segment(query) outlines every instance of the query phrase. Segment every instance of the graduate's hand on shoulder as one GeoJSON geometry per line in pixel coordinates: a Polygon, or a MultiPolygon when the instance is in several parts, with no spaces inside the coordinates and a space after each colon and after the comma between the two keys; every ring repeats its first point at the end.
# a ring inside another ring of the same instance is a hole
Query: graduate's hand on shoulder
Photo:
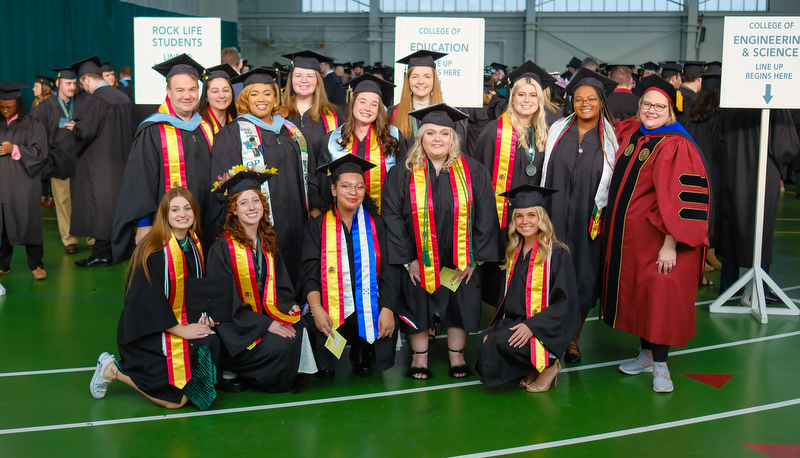
{"type": "Polygon", "coordinates": [[[509,339],[509,345],[513,347],[520,348],[527,344],[533,335],[532,331],[524,323],[520,323],[510,328],[514,332],[509,339]]]}
{"type": "Polygon", "coordinates": [[[152,228],[152,226],[141,226],[143,227],[138,227],[136,232],[135,239],[135,244],[138,245],[147,233],[149,233],[152,228]]]}
{"type": "Polygon", "coordinates": [[[395,329],[395,323],[394,314],[391,310],[387,308],[382,308],[379,316],[378,329],[379,333],[378,338],[379,339],[387,337],[391,337],[395,329]]]}
{"type": "Polygon", "coordinates": [[[276,320],[269,325],[268,332],[272,333],[281,337],[288,338],[295,338],[296,333],[293,327],[285,325],[276,320]]]}

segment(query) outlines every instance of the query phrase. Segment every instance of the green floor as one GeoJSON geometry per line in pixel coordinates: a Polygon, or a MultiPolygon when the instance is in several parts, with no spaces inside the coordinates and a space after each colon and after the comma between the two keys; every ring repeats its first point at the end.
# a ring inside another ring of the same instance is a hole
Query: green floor
{"type": "MultiPolygon", "coordinates": [[[[432,381],[415,381],[403,376],[409,361],[407,346],[399,354],[395,368],[364,380],[352,375],[344,357],[333,381],[313,379],[300,392],[274,395],[251,391],[239,394],[220,393],[210,411],[201,412],[190,406],[174,412],[156,406],[122,383],[111,384],[106,399],[94,400],[87,389],[97,355],[104,350],[115,352],[116,325],[122,305],[124,266],[79,271],[72,262],[88,253],[70,256],[62,254],[53,212],[45,212],[46,282],[34,282],[25,264],[24,248],[16,249],[11,274],[0,278],[8,293],[0,301],[0,456],[278,456],[383,457],[523,454],[533,456],[763,456],[752,448],[773,456],[800,456],[800,317],[771,316],[764,326],[748,315],[709,314],[707,304],[716,297],[716,288],[701,288],[697,300],[697,335],[686,349],[674,349],[669,361],[676,389],[672,394],[653,394],[649,375],[625,376],[617,371],[616,364],[635,355],[639,340],[590,318],[582,336],[583,363],[566,367],[550,392],[532,395],[512,385],[486,390],[474,376],[461,383],[447,377],[446,341],[436,340],[431,349],[432,381]],[[681,374],[727,374],[733,377],[719,389],[681,374]]],[[[791,185],[782,199],[772,276],[792,298],[800,298],[800,204],[791,185]]],[[[468,346],[468,360],[474,359],[475,335],[468,346]]],[[[717,282],[718,272],[708,276],[717,282]]]]}

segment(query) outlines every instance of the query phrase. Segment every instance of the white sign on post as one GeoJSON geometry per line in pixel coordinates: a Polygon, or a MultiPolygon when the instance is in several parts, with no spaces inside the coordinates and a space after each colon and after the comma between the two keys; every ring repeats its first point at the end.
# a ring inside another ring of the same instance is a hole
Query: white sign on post
{"type": "Polygon", "coordinates": [[[161,104],[165,98],[165,78],[150,67],[180,54],[185,53],[205,67],[219,65],[221,57],[221,18],[170,18],[136,17],[134,21],[134,58],[135,104],[161,104]]]}
{"type": "Polygon", "coordinates": [[[793,108],[800,107],[800,22],[800,17],[784,16],[733,17],[727,16],[724,23],[723,61],[724,69],[722,73],[720,107],[743,108],[793,108]]]}
{"type": "MultiPolygon", "coordinates": [[[[436,70],[441,83],[444,101],[453,107],[483,107],[483,74],[485,21],[481,18],[397,17],[395,27],[395,61],[416,51],[424,50],[447,53],[447,55],[436,61],[436,70]]],[[[394,102],[399,104],[406,68],[405,64],[395,64],[395,81],[396,85],[394,102]]]]}

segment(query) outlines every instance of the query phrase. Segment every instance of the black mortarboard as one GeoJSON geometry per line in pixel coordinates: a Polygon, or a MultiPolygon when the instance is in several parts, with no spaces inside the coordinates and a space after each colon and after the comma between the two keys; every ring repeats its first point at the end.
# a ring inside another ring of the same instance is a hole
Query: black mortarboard
{"type": "Polygon", "coordinates": [[[661,77],[666,80],[672,78],[674,75],[682,73],[683,69],[681,65],[675,62],[659,62],[659,66],[662,68],[661,77]]]}
{"type": "Polygon", "coordinates": [[[565,66],[570,67],[577,69],[581,68],[582,65],[582,61],[576,57],[573,56],[569,63],[565,66]]]}
{"type": "Polygon", "coordinates": [[[691,76],[698,75],[702,74],[705,70],[706,63],[703,61],[686,61],[683,65],[683,74],[687,76],[691,76]]]}
{"type": "Polygon", "coordinates": [[[514,208],[529,208],[544,205],[544,198],[558,191],[555,189],[542,187],[528,184],[523,184],[498,195],[509,198],[509,205],[514,208]]]}
{"type": "Polygon", "coordinates": [[[22,93],[18,92],[22,89],[31,87],[20,82],[10,81],[6,82],[0,82],[0,100],[5,101],[14,101],[20,98],[22,93]]]}
{"type": "Polygon", "coordinates": [[[494,62],[489,66],[496,72],[500,70],[501,70],[505,72],[506,71],[508,67],[505,65],[500,63],[494,62]]]}
{"type": "Polygon", "coordinates": [[[354,154],[350,154],[348,153],[333,161],[321,166],[315,170],[319,173],[325,173],[329,176],[334,175],[340,175],[344,173],[358,173],[363,176],[367,170],[368,170],[376,166],[372,163],[354,154]]]}
{"type": "Polygon", "coordinates": [[[568,94],[572,95],[577,88],[581,86],[588,85],[603,90],[607,95],[612,93],[619,83],[587,68],[580,68],[570,81],[566,88],[568,94]]]}
{"type": "Polygon", "coordinates": [[[201,65],[186,54],[184,53],[151,67],[157,71],[168,79],[178,74],[187,74],[199,79],[205,70],[202,65],[201,65]]]}
{"type": "Polygon", "coordinates": [[[247,59],[243,59],[242,62],[242,67],[249,67],[250,65],[250,64],[247,59]]]}
{"type": "Polygon", "coordinates": [[[260,190],[262,184],[278,173],[273,173],[270,171],[259,172],[247,169],[240,171],[227,179],[216,185],[212,191],[218,193],[228,196],[233,196],[241,192],[248,190],[260,190]]]}
{"type": "Polygon", "coordinates": [[[666,96],[674,110],[676,107],[676,94],[677,90],[671,84],[661,77],[657,75],[650,75],[650,76],[643,78],[640,85],[643,96],[648,90],[656,90],[666,96]]]}
{"type": "Polygon", "coordinates": [[[433,124],[438,126],[455,128],[455,123],[468,117],[465,113],[444,103],[438,103],[427,107],[416,110],[410,112],[409,115],[421,121],[423,125],[428,124],[433,124]]]}
{"type": "Polygon", "coordinates": [[[352,68],[352,64],[349,62],[345,62],[343,65],[344,69],[346,70],[350,70],[352,68]]]}
{"type": "Polygon", "coordinates": [[[722,63],[719,61],[711,61],[713,62],[708,62],[706,66],[705,73],[714,74],[721,74],[721,67],[722,63]]]}
{"type": "Polygon", "coordinates": [[[395,85],[368,73],[365,73],[358,77],[352,79],[341,86],[356,94],[366,92],[371,92],[382,96],[382,90],[395,87],[395,85]]]}
{"type": "Polygon", "coordinates": [[[89,73],[94,73],[101,74],[102,72],[100,68],[102,64],[97,56],[92,56],[71,64],[72,69],[79,77],[89,73]]]}
{"type": "Polygon", "coordinates": [[[41,75],[35,75],[36,79],[35,83],[36,81],[44,86],[46,86],[44,85],[51,87],[51,89],[55,89],[55,80],[52,78],[47,76],[41,75]]]}
{"type": "Polygon", "coordinates": [[[235,69],[228,64],[224,62],[223,64],[212,67],[207,68],[203,78],[205,82],[207,82],[214,79],[221,78],[225,79],[229,81],[233,78],[239,76],[235,69]]]}
{"type": "Polygon", "coordinates": [[[333,63],[334,59],[320,54],[310,50],[305,50],[281,55],[284,57],[291,60],[294,67],[313,70],[320,71],[320,63],[323,62],[333,63]]]}
{"type": "Polygon", "coordinates": [[[352,64],[353,68],[365,68],[365,64],[364,61],[357,61],[352,64]]]}
{"type": "Polygon", "coordinates": [[[243,83],[243,87],[246,87],[252,84],[275,84],[278,77],[278,71],[264,67],[257,67],[248,72],[231,79],[231,83],[243,83]]]}
{"type": "Polygon", "coordinates": [[[110,72],[114,71],[112,66],[111,63],[113,61],[104,61],[100,67],[101,72],[110,72]]]}
{"type": "Polygon", "coordinates": [[[56,73],[56,79],[77,79],[77,74],[73,71],[71,67],[67,67],[63,68],[55,68],[50,70],[56,73]]]}
{"type": "Polygon", "coordinates": [[[659,65],[653,62],[647,62],[643,64],[642,63],[641,68],[644,70],[654,71],[656,72],[660,69],[659,65]]]}
{"type": "Polygon", "coordinates": [[[396,61],[395,62],[408,65],[408,68],[415,67],[425,67],[436,68],[435,61],[447,55],[447,53],[436,52],[425,50],[419,50],[396,61]]]}
{"type": "Polygon", "coordinates": [[[524,77],[532,78],[538,82],[540,86],[544,89],[555,84],[556,79],[543,69],[531,61],[528,60],[507,75],[507,83],[510,87],[518,80],[524,77]]]}

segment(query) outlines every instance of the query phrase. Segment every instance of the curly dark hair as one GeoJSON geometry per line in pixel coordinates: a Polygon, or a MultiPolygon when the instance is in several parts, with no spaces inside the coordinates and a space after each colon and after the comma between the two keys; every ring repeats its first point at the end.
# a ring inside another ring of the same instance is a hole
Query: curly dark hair
{"type": "Polygon", "coordinates": [[[720,91],[717,89],[710,91],[701,91],[696,99],[692,104],[689,111],[689,120],[693,123],[700,123],[705,122],[719,114],[720,108],[720,91]]]}
{"type": "MultiPolygon", "coordinates": [[[[252,248],[256,246],[255,242],[249,237],[234,211],[237,207],[237,200],[245,190],[229,197],[225,224],[222,232],[229,234],[233,238],[243,244],[252,248]]],[[[262,246],[267,253],[276,253],[278,249],[276,241],[276,234],[272,226],[269,221],[269,215],[270,209],[266,198],[259,190],[254,190],[258,195],[264,209],[264,213],[258,227],[258,233],[261,239],[262,246]]]]}
{"type": "MultiPolygon", "coordinates": [[[[327,189],[323,190],[318,207],[323,213],[325,213],[332,209],[334,205],[334,198],[330,186],[327,189]]],[[[372,216],[378,215],[379,213],[377,205],[370,195],[365,192],[363,203],[368,213],[372,216]]],[[[337,185],[342,175],[334,173],[331,177],[331,182],[332,186],[337,185]]]]}

